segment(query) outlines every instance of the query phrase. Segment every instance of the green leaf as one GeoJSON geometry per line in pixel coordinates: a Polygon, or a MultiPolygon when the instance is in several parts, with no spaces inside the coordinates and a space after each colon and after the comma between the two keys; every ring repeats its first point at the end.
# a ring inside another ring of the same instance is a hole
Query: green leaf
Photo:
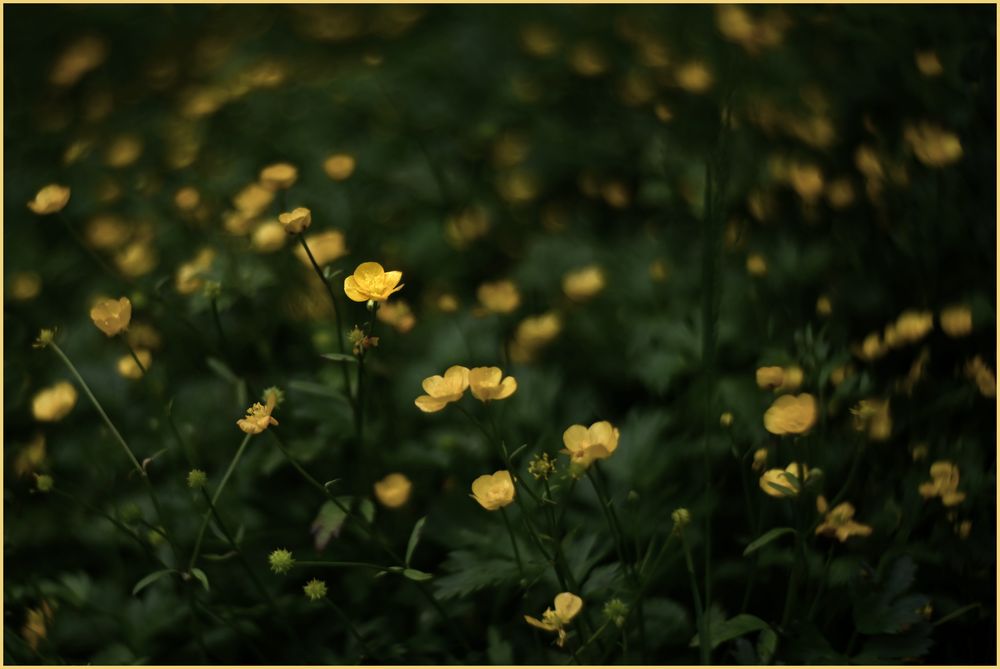
{"type": "MultiPolygon", "coordinates": [[[[709,632],[713,649],[722,643],[738,638],[751,632],[769,629],[769,624],[757,617],[749,614],[740,614],[719,624],[711,625],[709,632]]],[[[699,635],[695,634],[689,645],[693,647],[699,646],[700,642],[699,635]]]]}
{"type": "Polygon", "coordinates": [[[333,353],[328,353],[324,354],[321,354],[321,357],[331,361],[340,362],[350,362],[357,363],[358,361],[357,357],[352,355],[347,354],[333,353]]]}
{"type": "Polygon", "coordinates": [[[191,576],[192,575],[199,581],[206,591],[210,591],[209,582],[207,576],[201,569],[197,568],[193,568],[190,570],[191,576]]]}
{"type": "Polygon", "coordinates": [[[433,575],[425,572],[410,568],[408,568],[403,571],[403,576],[411,580],[421,582],[433,579],[433,575]]]}
{"type": "Polygon", "coordinates": [[[774,528],[765,533],[749,544],[744,550],[743,555],[746,556],[756,551],[769,543],[786,534],[794,534],[796,530],[790,527],[774,528]]]}
{"type": "Polygon", "coordinates": [[[332,501],[325,502],[321,507],[311,526],[311,531],[314,536],[314,545],[317,551],[322,551],[328,544],[331,539],[339,537],[346,517],[345,509],[349,509],[354,498],[347,496],[336,497],[339,506],[332,501]]]}
{"type": "Polygon", "coordinates": [[[405,556],[405,563],[408,567],[410,565],[412,556],[419,542],[423,528],[427,518],[424,516],[417,521],[414,526],[408,541],[405,556]]]}
{"type": "Polygon", "coordinates": [[[206,365],[221,378],[229,383],[236,384],[239,382],[239,377],[222,361],[213,357],[206,357],[206,365]]]}
{"type": "Polygon", "coordinates": [[[757,657],[760,664],[770,664],[773,658],[777,645],[778,639],[777,634],[769,628],[762,631],[758,637],[756,647],[757,657]]]}
{"type": "Polygon", "coordinates": [[[172,569],[163,569],[150,573],[135,584],[131,594],[136,595],[141,591],[164,576],[176,571],[172,569]]]}

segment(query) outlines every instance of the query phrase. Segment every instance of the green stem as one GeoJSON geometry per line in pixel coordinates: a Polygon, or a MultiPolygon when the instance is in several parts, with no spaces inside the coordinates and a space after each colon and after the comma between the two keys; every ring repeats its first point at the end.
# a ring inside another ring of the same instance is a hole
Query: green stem
{"type": "Polygon", "coordinates": [[[509,535],[514,554],[523,582],[527,583],[527,579],[517,542],[512,528],[509,521],[505,508],[501,507],[499,510],[500,512],[509,535]]]}
{"type": "MultiPolygon", "coordinates": [[[[315,259],[302,233],[296,236],[300,244],[306,253],[315,272],[323,284],[329,296],[334,311],[335,325],[337,332],[338,349],[341,355],[346,355],[343,330],[338,301],[332,288],[323,274],[322,270],[315,259]]],[[[345,394],[350,398],[350,383],[349,378],[348,363],[345,359],[341,364],[345,390],[345,394]]]]}
{"type": "Polygon", "coordinates": [[[245,449],[253,435],[247,433],[231,461],[219,485],[210,500],[210,505],[208,510],[204,514],[197,536],[196,541],[188,566],[188,571],[194,568],[199,557],[201,546],[208,523],[212,514],[212,510],[218,502],[221,495],[242,456],[245,449]]]}
{"type": "Polygon", "coordinates": [[[364,638],[351,620],[340,607],[339,607],[328,597],[324,597],[323,600],[328,607],[332,609],[343,622],[352,635],[356,638],[360,645],[364,654],[369,658],[374,658],[374,654],[371,650],[364,638]]]}
{"type": "Polygon", "coordinates": [[[298,567],[301,566],[322,567],[337,568],[363,568],[378,571],[386,571],[389,569],[381,565],[371,563],[350,561],[295,561],[294,566],[298,567]]]}
{"type": "Polygon", "coordinates": [[[167,566],[150,550],[148,545],[134,532],[124,524],[109,514],[67,492],[55,487],[50,491],[54,494],[66,498],[73,504],[84,508],[96,514],[110,522],[114,527],[140,546],[147,555],[153,560],[159,563],[163,567],[167,566]]]}
{"type": "Polygon", "coordinates": [[[699,651],[701,663],[705,665],[710,663],[711,651],[707,617],[702,603],[693,562],[690,551],[682,530],[679,534],[693,597],[699,631],[699,651]]]}

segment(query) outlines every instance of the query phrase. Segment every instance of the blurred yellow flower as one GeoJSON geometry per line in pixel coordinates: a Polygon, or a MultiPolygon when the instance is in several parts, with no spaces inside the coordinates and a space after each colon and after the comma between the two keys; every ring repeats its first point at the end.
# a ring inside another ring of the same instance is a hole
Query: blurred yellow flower
{"type": "Polygon", "coordinates": [[[130,300],[126,297],[116,299],[108,299],[100,301],[90,311],[90,317],[95,325],[108,336],[114,336],[127,329],[130,321],[132,308],[130,300]]]}
{"type": "Polygon", "coordinates": [[[110,249],[120,246],[129,238],[130,232],[129,226],[120,218],[113,214],[99,214],[89,220],[85,229],[85,236],[88,243],[92,246],[99,249],[110,249]]]}
{"type": "Polygon", "coordinates": [[[920,162],[930,167],[944,167],[954,163],[962,157],[963,153],[961,142],[956,134],[925,121],[915,125],[909,123],[904,129],[904,139],[909,145],[920,162]]]}
{"type": "MultiPolygon", "coordinates": [[[[895,336],[895,341],[889,345],[912,343],[921,340],[933,327],[933,314],[929,311],[906,310],[900,315],[891,331],[895,336]]],[[[890,339],[887,334],[886,340],[890,339]]]]}
{"type": "Polygon", "coordinates": [[[799,463],[791,463],[784,469],[770,469],[764,472],[758,481],[762,490],[770,496],[779,498],[797,496],[801,490],[803,485],[812,474],[807,466],[800,469],[799,463]],[[801,469],[805,471],[805,477],[800,473],[801,469]]]}
{"type": "Polygon", "coordinates": [[[344,283],[344,290],[349,299],[356,302],[366,302],[370,300],[378,302],[387,300],[394,293],[402,289],[403,285],[399,283],[403,274],[399,271],[386,272],[378,262],[366,262],[358,265],[353,275],[346,277],[344,283]]]}
{"type": "Polygon", "coordinates": [[[949,461],[937,461],[932,464],[930,468],[931,481],[920,484],[918,490],[921,496],[928,500],[939,496],[946,507],[958,506],[965,499],[966,493],[959,491],[960,475],[958,466],[949,461]]]}
{"type": "Polygon", "coordinates": [[[489,311],[493,313],[509,313],[517,309],[520,304],[520,294],[515,284],[509,280],[502,280],[494,282],[488,282],[480,285],[477,290],[477,296],[481,304],[489,311]]]}
{"type": "Polygon", "coordinates": [[[197,189],[189,186],[180,189],[175,193],[174,202],[178,209],[187,212],[191,211],[198,207],[201,201],[201,196],[197,189]]]}
{"type": "Polygon", "coordinates": [[[944,70],[937,53],[931,49],[924,51],[916,51],[914,55],[915,64],[919,72],[926,77],[936,77],[942,74],[944,70]]]}
{"type": "Polygon", "coordinates": [[[234,205],[238,211],[246,217],[252,218],[263,213],[266,208],[273,202],[274,197],[274,191],[258,183],[252,183],[242,189],[233,199],[234,205]]]}
{"type": "Polygon", "coordinates": [[[794,163],[789,166],[788,178],[790,184],[803,201],[813,204],[823,194],[824,184],[822,172],[816,164],[794,163]]]}
{"type": "Polygon", "coordinates": [[[445,234],[451,244],[460,249],[486,234],[490,226],[490,220],[487,212],[483,207],[472,206],[448,217],[445,224],[445,234]]]}
{"type": "Polygon", "coordinates": [[[55,62],[51,71],[49,79],[52,84],[65,87],[72,86],[88,72],[96,68],[102,64],[107,56],[108,48],[105,40],[93,35],[85,35],[75,40],[63,51],[55,62]]]}
{"type": "Polygon", "coordinates": [[[193,259],[183,264],[178,268],[175,278],[175,286],[178,292],[183,295],[188,295],[202,289],[205,284],[204,274],[210,270],[215,257],[215,250],[206,247],[201,249],[193,259]]]}
{"type": "Polygon", "coordinates": [[[77,390],[69,381],[61,381],[38,392],[32,400],[32,412],[35,419],[40,421],[49,422],[59,421],[69,413],[75,405],[78,395],[77,390]]]}
{"type": "MultiPolygon", "coordinates": [[[[143,373],[142,369],[136,363],[130,354],[120,357],[117,363],[117,372],[123,377],[134,380],[142,377],[143,373]]],[[[143,349],[137,349],[136,354],[143,367],[148,371],[152,362],[152,356],[150,351],[143,349]]]]}
{"type": "Polygon", "coordinates": [[[36,272],[29,271],[27,272],[17,272],[12,275],[8,284],[9,288],[9,295],[12,300],[19,301],[28,301],[37,297],[41,290],[42,285],[41,276],[36,272]]]}
{"type": "Polygon", "coordinates": [[[558,314],[550,311],[539,315],[526,318],[519,323],[514,333],[514,341],[517,346],[528,352],[532,352],[550,342],[561,332],[562,324],[558,314]]]}
{"type": "Polygon", "coordinates": [[[354,157],[348,154],[342,153],[329,155],[325,160],[323,166],[325,172],[330,179],[337,181],[342,181],[347,179],[354,173],[356,162],[354,157]]]}
{"type": "Polygon", "coordinates": [[[111,167],[120,168],[126,167],[134,163],[141,156],[144,147],[141,138],[135,135],[129,134],[125,134],[115,137],[106,149],[104,159],[106,164],[111,167]]]}
{"type": "Polygon", "coordinates": [[[459,304],[457,299],[453,293],[444,293],[439,295],[436,301],[436,307],[441,311],[447,313],[453,313],[459,309],[459,304]]]}
{"type": "Polygon", "coordinates": [[[563,291],[571,299],[577,301],[584,301],[600,293],[605,288],[605,277],[602,268],[597,265],[590,265],[567,273],[562,280],[563,291]]]}
{"type": "Polygon", "coordinates": [[[266,405],[256,402],[247,409],[245,417],[237,421],[238,427],[244,432],[252,435],[259,434],[271,426],[280,424],[271,415],[276,403],[277,397],[273,394],[268,396],[266,405]]]}
{"type": "Polygon", "coordinates": [[[259,181],[261,185],[272,190],[286,189],[291,187],[296,181],[298,177],[298,169],[293,165],[286,162],[280,162],[266,166],[262,169],[259,175],[259,181]]]}
{"type": "Polygon", "coordinates": [[[848,502],[841,503],[832,509],[828,509],[828,503],[824,496],[820,495],[816,502],[817,509],[820,513],[825,515],[824,519],[816,528],[815,533],[819,535],[834,536],[842,543],[852,536],[868,536],[873,532],[871,527],[857,522],[853,519],[855,512],[853,505],[848,502]]]}
{"type": "Polygon", "coordinates": [[[254,249],[260,253],[272,253],[282,248],[285,244],[287,240],[285,229],[280,223],[272,219],[262,222],[253,232],[251,238],[251,243],[254,249]]]}
{"type": "Polygon", "coordinates": [[[678,66],[675,75],[677,84],[683,89],[688,92],[697,94],[707,91],[713,84],[714,79],[711,71],[705,63],[701,61],[689,61],[678,66]]]}
{"type": "Polygon", "coordinates": [[[728,411],[721,414],[719,422],[721,427],[726,428],[731,427],[734,421],[734,417],[732,413],[728,411]]]}
{"type": "Polygon", "coordinates": [[[44,215],[55,213],[61,211],[66,205],[70,198],[70,188],[56,184],[48,184],[38,191],[33,199],[27,203],[28,208],[33,212],[37,214],[44,215]]]}
{"type": "Polygon", "coordinates": [[[114,259],[116,266],[122,273],[131,278],[136,278],[147,274],[154,269],[157,263],[157,255],[152,245],[144,239],[130,243],[115,255],[114,259]]]}
{"type": "Polygon", "coordinates": [[[716,5],[716,24],[721,34],[729,40],[741,45],[747,52],[753,54],[764,48],[776,46],[781,43],[784,32],[789,22],[783,12],[772,12],[758,19],[751,16],[745,8],[740,5],[716,5]]]}
{"type": "Polygon", "coordinates": [[[881,336],[877,331],[866,336],[860,345],[855,350],[855,354],[863,360],[870,362],[883,356],[888,350],[888,346],[882,342],[881,336]]]}
{"type": "Polygon", "coordinates": [[[968,335],[972,331],[973,323],[971,310],[966,305],[955,305],[943,309],[940,313],[939,321],[942,329],[949,337],[957,338],[968,335]]]}
{"type": "Polygon", "coordinates": [[[755,277],[761,277],[767,274],[768,268],[766,261],[762,255],[758,253],[753,253],[748,256],[746,262],[746,268],[749,275],[755,277]]]}
{"type": "Polygon", "coordinates": [[[811,394],[805,393],[798,395],[783,395],[777,398],[764,415],[764,424],[767,431],[775,435],[802,434],[809,431],[815,423],[817,416],[817,407],[815,399],[811,394]]]}
{"type": "Polygon", "coordinates": [[[468,382],[473,396],[483,402],[506,399],[517,391],[517,382],[513,376],[503,377],[501,368],[495,367],[477,367],[468,371],[468,382]]]}
{"type": "Polygon", "coordinates": [[[406,476],[401,473],[391,473],[374,484],[374,490],[375,496],[379,503],[388,508],[398,508],[406,504],[410,496],[412,488],[412,483],[406,476]]]}
{"type": "Polygon", "coordinates": [[[425,378],[422,383],[422,387],[427,394],[416,398],[415,403],[420,410],[426,413],[438,412],[451,402],[458,401],[469,386],[470,370],[463,366],[457,365],[448,368],[443,376],[437,375],[425,378]]]}
{"type": "Polygon", "coordinates": [[[530,24],[521,27],[519,32],[522,46],[525,51],[532,56],[543,57],[551,55],[558,49],[559,45],[558,36],[551,30],[543,25],[535,24],[530,24]]]}
{"type": "Polygon", "coordinates": [[[47,637],[48,625],[54,617],[54,613],[47,601],[42,600],[40,607],[27,609],[26,613],[25,622],[21,630],[21,635],[30,648],[36,651],[43,640],[47,637]]]}
{"type": "Polygon", "coordinates": [[[298,207],[290,212],[284,212],[279,215],[278,220],[288,234],[299,234],[311,226],[311,212],[308,208],[302,207],[298,207]]]}
{"type": "Polygon", "coordinates": [[[766,465],[769,453],[768,448],[759,448],[754,451],[752,466],[753,471],[762,471],[766,465]]]}
{"type": "Polygon", "coordinates": [[[981,356],[976,356],[965,364],[965,373],[967,377],[973,379],[977,385],[981,394],[985,397],[992,398],[996,397],[996,378],[993,371],[983,360],[981,356]]]}
{"type": "Polygon", "coordinates": [[[831,207],[835,209],[843,209],[849,206],[854,200],[854,188],[848,178],[838,178],[828,183],[825,191],[825,195],[831,207]]]}
{"type": "MultiPolygon", "coordinates": [[[[305,241],[317,264],[321,267],[348,254],[343,233],[337,230],[329,230],[305,237],[305,241]]],[[[299,245],[295,251],[296,256],[307,266],[312,266],[306,251],[299,245]]]]}
{"type": "Polygon", "coordinates": [[[607,421],[601,421],[593,424],[588,428],[582,425],[572,425],[565,430],[563,436],[563,442],[566,448],[562,452],[569,455],[573,464],[586,469],[596,460],[609,458],[617,449],[620,435],[619,430],[607,421]]]}
{"type": "Polygon", "coordinates": [[[606,71],[608,67],[608,63],[606,55],[596,45],[588,43],[581,43],[574,47],[570,55],[570,62],[574,71],[583,76],[587,77],[591,77],[599,75],[606,71]]]}
{"type": "Polygon", "coordinates": [[[832,303],[829,297],[825,295],[821,295],[817,300],[816,309],[817,314],[824,317],[831,315],[832,311],[832,303]]]}
{"type": "Polygon", "coordinates": [[[475,479],[472,484],[472,497],[485,509],[491,511],[500,509],[513,503],[516,493],[513,480],[509,471],[501,470],[491,475],[483,475],[475,479]]]}
{"type": "Polygon", "coordinates": [[[758,387],[762,389],[775,389],[782,385],[784,378],[784,368],[777,366],[760,367],[756,371],[756,382],[758,387]]]}
{"type": "Polygon", "coordinates": [[[16,475],[20,477],[38,470],[45,461],[46,453],[46,443],[43,433],[37,433],[28,444],[23,447],[18,453],[14,461],[14,470],[16,475]]]}
{"type": "Polygon", "coordinates": [[[866,432],[871,441],[885,441],[891,436],[892,424],[888,399],[869,398],[861,401],[851,409],[854,427],[857,431],[866,432]]]}
{"type": "Polygon", "coordinates": [[[549,632],[554,632],[558,634],[557,646],[562,647],[565,643],[567,636],[565,628],[580,612],[583,606],[583,600],[577,595],[564,591],[556,596],[554,602],[555,609],[547,608],[540,620],[531,616],[525,615],[525,621],[534,627],[549,632]]]}

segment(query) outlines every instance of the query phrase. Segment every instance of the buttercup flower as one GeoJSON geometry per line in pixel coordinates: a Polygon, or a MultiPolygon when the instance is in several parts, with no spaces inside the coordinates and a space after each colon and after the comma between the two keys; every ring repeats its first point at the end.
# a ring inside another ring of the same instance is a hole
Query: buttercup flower
{"type": "Polygon", "coordinates": [[[566,448],[563,452],[569,455],[573,464],[586,469],[596,460],[609,458],[617,448],[619,440],[619,430],[607,421],[601,421],[593,424],[588,428],[581,425],[572,425],[565,430],[563,436],[563,442],[566,448]]]}
{"type": "Polygon", "coordinates": [[[117,300],[111,299],[102,300],[91,309],[90,314],[92,320],[97,327],[108,336],[114,336],[127,329],[131,318],[131,302],[126,296],[117,300]]]}
{"type": "Polygon", "coordinates": [[[556,595],[554,602],[555,609],[547,608],[540,620],[531,616],[525,615],[525,621],[534,627],[549,632],[554,632],[558,634],[557,646],[562,647],[567,639],[565,628],[580,612],[584,601],[577,595],[567,592],[556,595]]]}
{"type": "Polygon", "coordinates": [[[886,340],[888,344],[889,332],[895,334],[895,341],[890,345],[916,342],[924,337],[933,327],[933,317],[931,312],[925,311],[907,310],[902,313],[897,320],[892,330],[887,330],[886,340]]]}
{"type": "Polygon", "coordinates": [[[61,211],[66,205],[70,198],[70,188],[56,184],[49,184],[37,192],[33,200],[27,203],[28,208],[33,212],[40,215],[47,215],[61,211]]]}
{"type": "Polygon", "coordinates": [[[13,300],[22,301],[27,301],[35,298],[40,293],[42,285],[41,277],[37,272],[20,272],[14,273],[11,277],[8,285],[9,295],[13,300]]]}
{"type": "Polygon", "coordinates": [[[882,341],[880,333],[876,332],[868,334],[860,345],[856,348],[855,353],[859,357],[864,360],[870,362],[883,356],[888,350],[888,346],[882,341]]]}
{"type": "Polygon", "coordinates": [[[764,415],[764,424],[767,431],[775,435],[802,434],[809,431],[816,422],[817,414],[817,408],[815,398],[807,392],[799,395],[783,395],[777,398],[764,415]]]}
{"type": "Polygon", "coordinates": [[[755,471],[763,470],[766,465],[769,453],[768,448],[760,448],[755,451],[753,456],[752,469],[755,471]]]}
{"type": "Polygon", "coordinates": [[[942,329],[947,336],[955,338],[964,336],[969,334],[972,330],[973,323],[971,310],[966,305],[956,305],[943,309],[940,313],[939,321],[942,329]]]}
{"type": "Polygon", "coordinates": [[[384,304],[378,311],[376,315],[377,319],[390,325],[399,333],[404,334],[410,331],[416,325],[416,319],[409,305],[403,299],[399,299],[392,302],[384,304]]]}
{"type": "Polygon", "coordinates": [[[539,315],[526,318],[519,323],[515,331],[514,340],[511,345],[510,352],[511,360],[518,363],[530,361],[538,350],[551,341],[560,333],[563,324],[558,314],[550,311],[539,315]]]}
{"type": "Polygon", "coordinates": [[[215,257],[215,251],[207,247],[200,250],[194,259],[181,265],[176,272],[175,285],[178,292],[184,295],[189,295],[203,288],[205,284],[204,274],[210,270],[215,257]]]}
{"type": "Polygon", "coordinates": [[[734,419],[733,414],[728,411],[721,414],[720,419],[720,427],[727,428],[732,426],[734,419]]]}
{"type": "Polygon", "coordinates": [[[301,233],[311,225],[311,212],[308,208],[302,207],[298,207],[290,212],[280,213],[278,220],[288,234],[297,234],[301,233]]]}
{"type": "Polygon", "coordinates": [[[825,516],[823,522],[816,527],[815,533],[819,535],[834,536],[842,543],[852,536],[868,536],[873,532],[871,527],[857,522],[853,519],[855,512],[853,505],[848,502],[841,503],[832,509],[828,508],[827,500],[821,494],[816,501],[817,510],[825,516]]]}
{"type": "Polygon", "coordinates": [[[510,376],[503,378],[501,369],[497,367],[479,367],[469,370],[468,377],[469,386],[474,397],[484,402],[504,399],[512,395],[517,390],[517,383],[515,378],[510,376]]]}
{"type": "Polygon", "coordinates": [[[575,301],[582,301],[590,298],[601,292],[605,286],[605,280],[604,273],[601,267],[597,265],[590,265],[568,273],[563,277],[562,284],[563,290],[568,297],[575,301]]]}
{"type": "Polygon", "coordinates": [[[905,127],[903,135],[904,139],[909,145],[920,162],[932,168],[938,168],[947,166],[959,160],[963,154],[962,146],[958,136],[954,133],[928,122],[922,122],[915,125],[911,124],[905,127]]]}
{"type": "Polygon", "coordinates": [[[471,487],[472,491],[472,497],[485,509],[491,511],[505,507],[513,503],[516,492],[513,480],[509,471],[501,470],[491,475],[483,475],[474,480],[471,487]]]}
{"type": "Polygon", "coordinates": [[[274,192],[270,189],[263,186],[257,183],[253,183],[245,187],[233,198],[233,202],[237,210],[246,217],[252,218],[261,214],[270,205],[274,198],[274,192]]]}
{"type": "Polygon", "coordinates": [[[941,75],[944,71],[943,66],[936,52],[931,49],[926,51],[916,51],[914,55],[915,64],[920,73],[926,77],[935,77],[941,75]]]}
{"type": "Polygon", "coordinates": [[[760,488],[771,497],[789,497],[798,495],[803,485],[812,475],[808,467],[800,468],[799,463],[791,463],[784,469],[771,469],[764,472],[759,480],[760,488]],[[805,475],[804,479],[800,472],[804,470],[805,475]]]}
{"type": "Polygon", "coordinates": [[[272,417],[272,412],[276,405],[279,398],[278,393],[266,393],[266,405],[256,402],[247,409],[246,417],[237,421],[238,427],[244,432],[248,434],[259,434],[271,426],[279,424],[277,420],[272,417]]]}
{"type": "Polygon", "coordinates": [[[270,253],[279,250],[285,245],[287,236],[282,225],[275,220],[271,219],[263,222],[255,229],[252,235],[251,240],[252,245],[255,250],[261,253],[270,253]]]}
{"type": "Polygon", "coordinates": [[[949,461],[937,461],[932,464],[930,468],[931,481],[920,484],[918,490],[921,496],[928,500],[939,496],[946,507],[956,506],[965,500],[966,494],[958,490],[960,475],[958,466],[949,461]]]}
{"type": "Polygon", "coordinates": [[[262,169],[259,176],[259,180],[262,185],[273,190],[282,189],[286,189],[292,186],[297,179],[298,171],[296,167],[288,163],[283,162],[270,165],[262,169]]]}
{"type": "Polygon", "coordinates": [[[342,181],[347,179],[353,174],[356,162],[354,157],[348,154],[333,154],[326,159],[323,164],[324,170],[328,177],[336,181],[342,181]]]}
{"type": "Polygon", "coordinates": [[[546,452],[533,457],[528,466],[529,473],[537,480],[543,479],[547,480],[556,470],[556,463],[546,452]]]}
{"type": "Polygon", "coordinates": [[[747,273],[754,277],[761,277],[767,274],[768,269],[766,261],[763,256],[757,253],[754,253],[747,257],[746,264],[747,273]]]}
{"type": "Polygon", "coordinates": [[[973,359],[968,361],[965,366],[965,373],[967,377],[974,380],[981,394],[985,397],[992,398],[996,397],[996,378],[994,373],[991,369],[983,360],[981,356],[975,356],[973,359]]]}
{"type": "Polygon", "coordinates": [[[784,377],[784,369],[778,366],[759,367],[756,371],[756,382],[759,388],[764,389],[775,389],[782,385],[784,377]]]}
{"type": "Polygon", "coordinates": [[[143,366],[141,369],[131,355],[122,356],[117,362],[117,372],[123,377],[134,380],[142,377],[143,373],[143,368],[148,371],[152,361],[152,356],[150,351],[143,349],[137,349],[136,355],[143,366]]]}
{"type": "Polygon", "coordinates": [[[408,500],[410,496],[412,488],[412,483],[406,476],[401,473],[391,473],[379,481],[375,482],[374,487],[374,492],[377,500],[384,506],[388,508],[398,508],[404,505],[408,500]]]}
{"type": "Polygon", "coordinates": [[[456,365],[448,368],[443,376],[437,375],[425,378],[422,383],[422,387],[427,394],[419,396],[415,401],[416,406],[422,411],[428,413],[440,411],[449,403],[459,400],[469,386],[470,370],[463,366],[456,365]]]}
{"type": "Polygon", "coordinates": [[[345,277],[344,290],[349,299],[356,302],[366,302],[370,300],[378,302],[387,300],[390,295],[401,289],[403,285],[399,283],[403,274],[398,271],[385,272],[382,266],[376,262],[366,262],[359,265],[352,276],[345,277]]]}
{"type": "Polygon", "coordinates": [[[859,431],[866,432],[872,441],[885,441],[891,436],[892,422],[889,407],[889,399],[870,398],[859,402],[851,411],[854,418],[854,428],[859,431]]]}
{"type": "Polygon", "coordinates": [[[69,413],[75,405],[78,395],[76,388],[69,381],[61,381],[38,392],[32,400],[32,412],[35,419],[40,421],[49,422],[59,421],[69,413]]]}
{"type": "Polygon", "coordinates": [[[494,282],[484,283],[477,288],[477,296],[481,304],[490,312],[503,314],[513,312],[520,304],[520,294],[515,284],[507,279],[494,282]]]}
{"type": "MultiPolygon", "coordinates": [[[[304,238],[316,262],[321,267],[332,262],[348,253],[345,243],[343,232],[335,230],[329,230],[304,238]]],[[[306,265],[311,267],[311,263],[304,249],[299,245],[295,251],[296,256],[306,265]]]]}

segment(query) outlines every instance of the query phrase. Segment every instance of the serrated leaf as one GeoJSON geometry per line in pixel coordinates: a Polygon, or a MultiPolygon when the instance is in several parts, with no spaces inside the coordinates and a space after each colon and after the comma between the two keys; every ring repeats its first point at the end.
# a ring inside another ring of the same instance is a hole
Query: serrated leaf
{"type": "Polygon", "coordinates": [[[786,534],[794,534],[796,530],[790,527],[779,527],[770,530],[759,537],[748,545],[743,552],[743,555],[746,556],[758,550],[769,543],[786,534]]]}
{"type": "Polygon", "coordinates": [[[199,581],[206,591],[210,591],[209,582],[206,574],[199,568],[193,568],[190,570],[191,576],[192,575],[199,581]]]}
{"type": "Polygon", "coordinates": [[[163,569],[150,573],[135,584],[132,591],[132,596],[136,595],[141,591],[164,576],[176,572],[172,569],[163,569]]]}
{"type": "Polygon", "coordinates": [[[405,554],[405,563],[407,567],[410,565],[413,554],[419,542],[423,528],[427,518],[425,515],[416,522],[409,538],[405,554]]]}
{"type": "Polygon", "coordinates": [[[421,582],[433,579],[433,575],[422,571],[410,568],[408,568],[403,571],[403,576],[411,580],[421,582]]]}

